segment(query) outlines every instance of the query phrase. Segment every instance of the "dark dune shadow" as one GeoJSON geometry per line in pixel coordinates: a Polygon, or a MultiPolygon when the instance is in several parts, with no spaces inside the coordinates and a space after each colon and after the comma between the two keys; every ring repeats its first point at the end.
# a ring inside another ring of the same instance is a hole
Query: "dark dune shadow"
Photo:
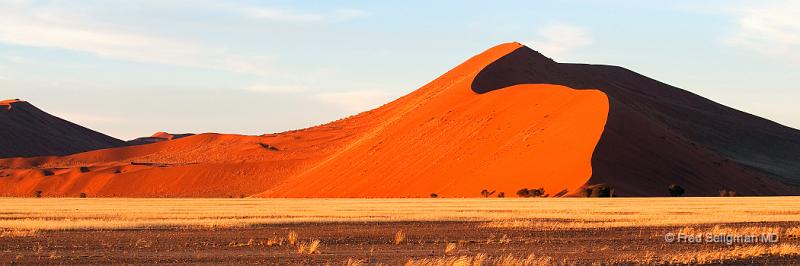
{"type": "Polygon", "coordinates": [[[674,183],[687,188],[687,195],[714,196],[722,189],[736,190],[741,195],[797,195],[800,182],[800,131],[722,105],[689,92],[657,81],[623,68],[614,66],[558,63],[527,47],[521,47],[484,68],[472,82],[472,91],[481,94],[519,84],[556,84],[578,89],[598,89],[608,96],[610,105],[606,127],[592,157],[593,175],[589,183],[608,183],[615,187],[618,194],[625,196],[667,196],[667,186],[674,183]]]}

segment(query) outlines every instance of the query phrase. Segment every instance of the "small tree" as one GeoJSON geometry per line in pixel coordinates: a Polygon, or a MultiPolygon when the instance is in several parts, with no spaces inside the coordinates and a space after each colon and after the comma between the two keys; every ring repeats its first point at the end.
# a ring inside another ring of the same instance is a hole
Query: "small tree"
{"type": "Polygon", "coordinates": [[[40,190],[38,190],[34,192],[34,196],[37,198],[41,198],[42,196],[42,191],[40,190]]]}
{"type": "Polygon", "coordinates": [[[601,184],[589,185],[584,189],[584,195],[588,197],[612,197],[616,196],[614,192],[614,188],[608,184],[602,183],[601,184]]]}
{"type": "Polygon", "coordinates": [[[732,197],[736,196],[736,192],[735,190],[731,190],[723,189],[724,190],[720,190],[720,197],[732,197]]]}
{"type": "Polygon", "coordinates": [[[497,191],[493,191],[489,192],[487,189],[483,189],[481,192],[481,195],[486,198],[487,198],[494,194],[497,191]]]}
{"type": "Polygon", "coordinates": [[[592,197],[593,191],[593,189],[587,187],[582,190],[582,193],[584,197],[592,197]]]}
{"type": "Polygon", "coordinates": [[[681,186],[674,184],[672,184],[668,187],[669,193],[672,197],[677,197],[682,196],[685,192],[684,188],[681,187],[681,186]]]}
{"type": "Polygon", "coordinates": [[[536,189],[529,189],[529,193],[531,197],[540,197],[545,196],[545,192],[544,188],[540,188],[536,189]]]}

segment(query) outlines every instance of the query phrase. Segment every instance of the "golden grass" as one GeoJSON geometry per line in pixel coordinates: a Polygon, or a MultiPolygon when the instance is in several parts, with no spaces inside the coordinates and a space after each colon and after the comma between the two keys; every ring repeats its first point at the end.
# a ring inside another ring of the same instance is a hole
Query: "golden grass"
{"type": "Polygon", "coordinates": [[[607,199],[571,198],[501,199],[491,198],[469,199],[212,199],[115,199],[94,198],[86,199],[52,198],[39,199],[25,198],[0,198],[0,230],[69,230],[92,229],[192,228],[242,227],[263,224],[325,222],[455,221],[477,221],[488,227],[531,227],[545,230],[564,229],[660,226],[696,226],[726,223],[761,222],[800,222],[800,200],[796,197],[754,197],[682,198],[615,198],[607,199]]]}
{"type": "Polygon", "coordinates": [[[347,266],[359,266],[366,265],[366,264],[365,260],[361,259],[359,259],[349,258],[347,262],[344,264],[347,266]]]}
{"type": "Polygon", "coordinates": [[[11,237],[29,237],[34,236],[39,232],[35,229],[25,230],[15,229],[11,229],[13,230],[4,230],[0,231],[0,238],[11,237]]]}
{"type": "Polygon", "coordinates": [[[458,244],[450,242],[452,243],[447,243],[445,247],[444,253],[447,254],[454,252],[457,248],[457,245],[458,244]]]}
{"type": "Polygon", "coordinates": [[[276,246],[274,245],[280,246],[283,244],[284,238],[281,238],[275,236],[268,238],[265,244],[265,245],[270,246],[276,246]]]}
{"type": "Polygon", "coordinates": [[[663,263],[684,264],[702,264],[721,263],[739,260],[743,260],[755,258],[763,256],[779,256],[800,255],[800,246],[792,244],[778,244],[774,245],[759,245],[737,246],[729,250],[715,251],[703,251],[683,253],[662,260],[663,263]]]}
{"type": "Polygon", "coordinates": [[[788,228],[784,231],[783,236],[789,238],[800,238],[800,226],[796,226],[798,227],[792,227],[788,228]]]}
{"type": "MultiPolygon", "coordinates": [[[[752,235],[769,234],[784,235],[783,233],[785,229],[781,227],[773,226],[768,227],[764,226],[756,226],[734,227],[729,227],[718,225],[716,225],[707,229],[691,227],[685,227],[678,230],[675,234],[696,235],[703,235],[707,234],[718,235],[752,235]]],[[[658,234],[659,237],[664,234],[658,234]]]]}
{"type": "Polygon", "coordinates": [[[319,251],[318,249],[320,245],[320,240],[316,239],[315,238],[308,246],[308,248],[307,253],[310,254],[319,253],[319,251]]]}
{"type": "Polygon", "coordinates": [[[314,240],[309,243],[304,242],[300,242],[297,246],[297,253],[300,254],[312,254],[319,253],[318,249],[320,244],[320,240],[314,240]]]}
{"type": "Polygon", "coordinates": [[[402,231],[398,231],[395,233],[394,240],[394,244],[397,245],[401,244],[405,239],[405,233],[402,231]]]}
{"type": "Polygon", "coordinates": [[[526,257],[516,257],[511,254],[504,255],[496,257],[490,257],[483,253],[479,253],[472,256],[465,255],[461,256],[447,256],[435,258],[414,259],[410,259],[404,264],[407,266],[462,266],[460,265],[468,266],[472,265],[476,266],[483,265],[514,266],[552,265],[552,258],[544,256],[541,257],[531,254],[526,257]]]}
{"type": "Polygon", "coordinates": [[[288,234],[287,238],[288,242],[290,245],[294,245],[297,243],[298,235],[295,231],[290,231],[288,234]]]}

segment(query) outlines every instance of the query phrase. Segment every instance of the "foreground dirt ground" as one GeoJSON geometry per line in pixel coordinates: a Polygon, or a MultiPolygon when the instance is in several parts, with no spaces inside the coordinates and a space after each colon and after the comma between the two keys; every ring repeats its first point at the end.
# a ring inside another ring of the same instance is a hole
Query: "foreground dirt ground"
{"type": "MultiPolygon", "coordinates": [[[[208,264],[235,264],[334,265],[401,265],[405,264],[434,265],[457,261],[470,262],[480,255],[490,261],[494,258],[518,259],[514,262],[537,264],[576,264],[599,263],[613,264],[662,263],[704,263],[692,260],[697,254],[721,252],[727,254],[707,263],[781,264],[800,263],[800,255],[734,254],[737,249],[759,246],[778,246],[782,244],[798,244],[798,239],[781,239],[779,243],[766,244],[682,243],[667,243],[663,237],[666,233],[681,231],[679,227],[543,230],[535,228],[487,228],[476,222],[366,222],[362,223],[323,223],[281,224],[223,229],[148,229],[126,230],[81,230],[38,232],[30,236],[6,237],[0,238],[0,263],[5,264],[108,264],[114,263],[135,264],[175,263],[208,264]],[[319,243],[313,251],[308,248],[315,239],[319,243]],[[292,231],[296,236],[296,242],[290,244],[292,231]],[[404,239],[397,239],[398,232],[402,232],[404,239]]],[[[728,228],[745,228],[753,224],[738,224],[728,228]]],[[[781,224],[757,224],[767,228],[781,224]]]]}
{"type": "Polygon", "coordinates": [[[664,264],[800,264],[800,200],[795,197],[757,198],[504,199],[65,199],[0,199],[0,264],[165,264],[367,265],[439,265],[664,264]],[[707,240],[707,236],[724,237],[707,240]]]}

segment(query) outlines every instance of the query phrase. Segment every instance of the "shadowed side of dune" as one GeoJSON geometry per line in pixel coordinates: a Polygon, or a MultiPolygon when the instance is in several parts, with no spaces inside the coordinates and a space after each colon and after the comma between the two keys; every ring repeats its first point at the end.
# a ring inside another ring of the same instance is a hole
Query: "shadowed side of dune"
{"type": "Polygon", "coordinates": [[[63,155],[100,149],[124,146],[125,142],[51,115],[24,101],[16,100],[7,100],[0,102],[0,149],[0,158],[19,157],[28,157],[50,155],[63,155]]]}
{"type": "Polygon", "coordinates": [[[686,91],[664,84],[623,68],[613,66],[557,63],[526,47],[521,47],[489,65],[477,75],[472,84],[472,90],[478,93],[488,93],[519,84],[557,84],[580,89],[599,89],[608,95],[610,106],[606,126],[592,158],[593,174],[590,183],[608,183],[614,186],[618,194],[625,196],[653,196],[666,195],[668,185],[677,184],[686,187],[689,195],[713,196],[721,189],[732,189],[744,195],[772,195],[795,194],[799,191],[793,185],[800,184],[800,132],[767,120],[729,108],[686,91]]]}

